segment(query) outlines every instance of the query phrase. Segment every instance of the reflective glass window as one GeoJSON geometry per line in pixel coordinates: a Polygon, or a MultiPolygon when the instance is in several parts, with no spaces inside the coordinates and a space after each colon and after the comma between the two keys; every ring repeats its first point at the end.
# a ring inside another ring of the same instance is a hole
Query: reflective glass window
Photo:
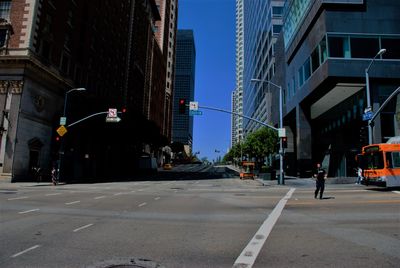
{"type": "Polygon", "coordinates": [[[351,57],[354,58],[373,58],[378,52],[380,50],[379,45],[379,39],[377,38],[370,38],[356,37],[352,37],[350,38],[351,46],[351,57]]]}

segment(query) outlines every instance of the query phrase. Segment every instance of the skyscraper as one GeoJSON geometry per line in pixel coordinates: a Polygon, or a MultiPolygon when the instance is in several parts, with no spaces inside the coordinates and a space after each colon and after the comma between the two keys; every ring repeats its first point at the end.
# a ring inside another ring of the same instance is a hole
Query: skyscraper
{"type": "Polygon", "coordinates": [[[195,48],[194,35],[192,30],[178,30],[177,34],[176,57],[176,64],[175,81],[173,109],[173,123],[172,142],[179,142],[187,146],[191,152],[193,139],[193,117],[188,115],[188,108],[185,114],[179,114],[178,103],[180,99],[185,99],[187,103],[194,100],[195,71],[196,53],[195,48]]]}
{"type": "MultiPolygon", "coordinates": [[[[238,92],[238,108],[243,107],[243,114],[257,119],[268,124],[272,121],[270,108],[271,104],[271,90],[277,90],[274,88],[270,88],[269,84],[263,83],[252,83],[251,79],[255,78],[265,80],[270,80],[275,73],[275,42],[281,30],[283,21],[282,18],[284,0],[275,0],[269,1],[257,0],[251,1],[237,0],[236,5],[237,42],[236,69],[236,89],[238,92]]],[[[239,123],[238,131],[243,131],[243,136],[261,127],[258,123],[244,119],[239,123]]]]}
{"type": "MultiPolygon", "coordinates": [[[[236,87],[232,94],[232,111],[239,114],[243,113],[243,80],[244,58],[244,25],[243,8],[244,0],[236,0],[236,87]]],[[[237,143],[243,140],[243,118],[237,115],[233,114],[231,121],[231,146],[233,146],[237,143]]]]}

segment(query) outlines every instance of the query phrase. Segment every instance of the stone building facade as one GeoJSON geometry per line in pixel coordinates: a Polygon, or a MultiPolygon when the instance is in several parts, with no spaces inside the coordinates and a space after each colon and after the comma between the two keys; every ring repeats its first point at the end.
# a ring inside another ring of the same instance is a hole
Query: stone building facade
{"type": "Polygon", "coordinates": [[[1,134],[0,160],[1,172],[12,176],[14,181],[31,180],[32,168],[40,167],[46,175],[57,160],[62,157],[61,171],[65,180],[79,178],[98,178],[110,176],[127,176],[132,172],[136,158],[146,149],[150,153],[155,153],[167,140],[164,120],[166,62],[162,51],[157,44],[154,31],[156,21],[161,19],[154,0],[106,1],[87,0],[83,1],[71,0],[66,1],[44,0],[1,0],[0,5],[0,83],[1,134]],[[120,124],[106,124],[104,116],[97,116],[70,127],[71,123],[95,113],[106,111],[110,108],[127,109],[120,124]],[[63,144],[62,151],[56,132],[65,108],[68,133],[61,138],[63,144]],[[85,91],[70,90],[84,87],[85,91]],[[68,101],[63,107],[66,96],[68,101]]]}

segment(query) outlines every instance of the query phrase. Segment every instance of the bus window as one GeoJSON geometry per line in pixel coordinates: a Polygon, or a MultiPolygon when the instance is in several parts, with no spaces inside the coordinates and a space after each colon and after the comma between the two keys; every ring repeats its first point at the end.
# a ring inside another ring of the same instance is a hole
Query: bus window
{"type": "Polygon", "coordinates": [[[391,153],[392,155],[391,159],[392,161],[392,168],[400,168],[400,152],[393,152],[391,153]]]}
{"type": "Polygon", "coordinates": [[[365,158],[367,169],[383,169],[384,167],[383,157],[383,153],[381,152],[377,152],[375,153],[367,154],[366,153],[365,158]]]}

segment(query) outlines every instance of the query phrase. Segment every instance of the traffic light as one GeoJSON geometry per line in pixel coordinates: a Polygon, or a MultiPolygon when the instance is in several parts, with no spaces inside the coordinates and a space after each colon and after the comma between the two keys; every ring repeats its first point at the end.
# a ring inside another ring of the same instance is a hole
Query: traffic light
{"type": "Polygon", "coordinates": [[[180,99],[179,100],[179,114],[185,114],[186,110],[186,99],[182,98],[180,99]]]}
{"type": "Polygon", "coordinates": [[[282,142],[283,148],[287,148],[287,137],[282,137],[282,142]]]}
{"type": "Polygon", "coordinates": [[[367,143],[368,135],[368,131],[367,127],[363,126],[360,129],[360,134],[359,139],[360,137],[360,142],[361,144],[365,144],[367,143]]]}
{"type": "Polygon", "coordinates": [[[124,106],[121,110],[122,113],[126,113],[127,111],[127,110],[124,106]]]}

